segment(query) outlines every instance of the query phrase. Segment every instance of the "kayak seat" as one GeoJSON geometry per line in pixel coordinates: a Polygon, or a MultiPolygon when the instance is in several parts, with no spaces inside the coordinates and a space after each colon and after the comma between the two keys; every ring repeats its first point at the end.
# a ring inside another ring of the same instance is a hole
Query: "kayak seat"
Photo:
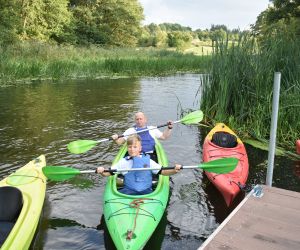
{"type": "Polygon", "coordinates": [[[0,247],[2,246],[15,224],[13,221],[13,223],[11,222],[2,222],[1,220],[0,225],[0,247]]]}
{"type": "Polygon", "coordinates": [[[21,191],[17,188],[9,186],[4,186],[6,187],[0,187],[0,247],[2,246],[13,227],[19,215],[23,205],[23,200],[21,191]]]}
{"type": "Polygon", "coordinates": [[[211,141],[216,145],[220,146],[221,147],[228,148],[232,148],[236,147],[238,143],[237,142],[237,138],[236,136],[229,133],[223,132],[217,132],[213,134],[212,139],[211,141]]]}

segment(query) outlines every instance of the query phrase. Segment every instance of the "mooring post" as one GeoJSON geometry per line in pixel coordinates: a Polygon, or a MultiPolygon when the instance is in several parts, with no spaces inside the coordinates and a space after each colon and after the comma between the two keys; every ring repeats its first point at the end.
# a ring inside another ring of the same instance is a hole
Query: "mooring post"
{"type": "Polygon", "coordinates": [[[280,85],[281,73],[279,72],[275,72],[274,77],[273,97],[272,108],[271,128],[270,135],[269,147],[268,160],[268,165],[266,181],[266,185],[271,187],[272,185],[273,171],[274,165],[274,161],[276,145],[276,141],[277,123],[278,117],[279,101],[280,85]]]}

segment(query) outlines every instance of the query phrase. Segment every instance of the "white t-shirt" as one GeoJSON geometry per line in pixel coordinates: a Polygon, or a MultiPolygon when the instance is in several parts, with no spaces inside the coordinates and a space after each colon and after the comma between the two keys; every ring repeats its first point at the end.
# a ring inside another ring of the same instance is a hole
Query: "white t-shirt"
{"type": "MultiPolygon", "coordinates": [[[[150,136],[152,136],[155,140],[155,138],[159,139],[163,134],[160,130],[153,126],[148,126],[144,129],[152,129],[150,130],[149,130],[150,136]]],[[[128,129],[122,134],[124,135],[124,139],[127,140],[128,136],[132,134],[135,134],[136,132],[136,131],[133,127],[128,129]]]]}
{"type": "MultiPolygon", "coordinates": [[[[126,169],[131,169],[133,164],[133,160],[126,160],[126,158],[122,158],[121,160],[111,167],[111,169],[115,169],[119,170],[126,169]]],[[[150,168],[160,168],[163,167],[154,161],[150,159],[150,168]]],[[[156,174],[160,171],[158,170],[152,170],[153,175],[154,174],[156,174]]],[[[123,175],[129,172],[121,172],[123,175]]]]}

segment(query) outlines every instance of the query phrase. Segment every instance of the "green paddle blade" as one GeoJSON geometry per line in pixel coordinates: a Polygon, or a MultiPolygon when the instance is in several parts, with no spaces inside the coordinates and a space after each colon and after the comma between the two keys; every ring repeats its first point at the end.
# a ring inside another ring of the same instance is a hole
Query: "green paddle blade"
{"type": "Polygon", "coordinates": [[[200,123],[198,122],[202,121],[203,117],[203,112],[200,110],[196,110],[198,111],[193,111],[195,112],[190,113],[181,119],[180,122],[186,125],[195,124],[200,123]]]}
{"type": "Polygon", "coordinates": [[[68,144],[67,147],[69,151],[70,152],[74,154],[79,154],[87,152],[89,150],[95,146],[98,142],[99,141],[89,140],[76,140],[78,141],[74,141],[68,144]]]}
{"type": "Polygon", "coordinates": [[[198,167],[208,172],[211,172],[219,174],[223,174],[231,172],[235,169],[237,165],[239,160],[236,158],[231,157],[229,158],[223,158],[211,161],[206,162],[199,165],[198,167]]]}
{"type": "Polygon", "coordinates": [[[43,173],[48,179],[56,181],[63,181],[71,178],[79,174],[80,174],[80,170],[72,168],[61,166],[47,166],[42,168],[43,173]]]}

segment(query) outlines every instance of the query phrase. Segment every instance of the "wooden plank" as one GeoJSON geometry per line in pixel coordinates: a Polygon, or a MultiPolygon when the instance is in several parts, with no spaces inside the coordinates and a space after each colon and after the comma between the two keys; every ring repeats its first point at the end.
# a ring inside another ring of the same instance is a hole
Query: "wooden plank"
{"type": "Polygon", "coordinates": [[[299,237],[300,233],[300,193],[263,186],[264,195],[260,198],[253,197],[251,193],[245,198],[242,205],[237,207],[230,216],[229,220],[225,220],[216,231],[215,236],[209,238],[199,249],[272,249],[300,249],[300,241],[299,237]]]}

